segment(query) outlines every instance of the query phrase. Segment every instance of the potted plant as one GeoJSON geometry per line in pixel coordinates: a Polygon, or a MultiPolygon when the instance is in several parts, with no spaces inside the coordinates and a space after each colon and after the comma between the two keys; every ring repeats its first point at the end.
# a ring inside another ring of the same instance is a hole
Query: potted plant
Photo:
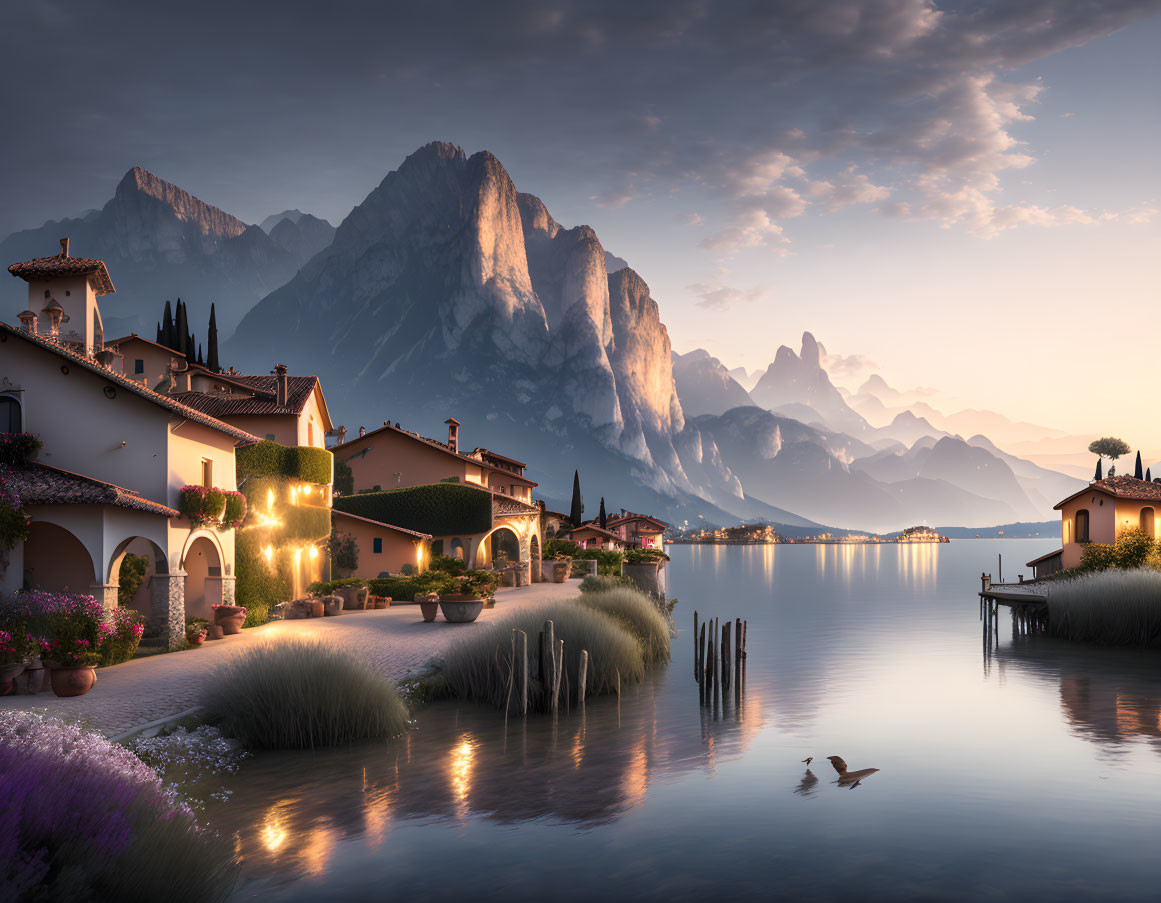
{"type": "Polygon", "coordinates": [[[199,646],[204,642],[207,636],[208,622],[206,619],[196,618],[188,618],[186,628],[186,637],[187,641],[190,646],[199,646]]]}
{"type": "Polygon", "coordinates": [[[340,615],[343,609],[343,601],[342,597],[336,594],[330,594],[322,597],[323,611],[324,616],[336,616],[340,615]]]}
{"type": "Polygon", "coordinates": [[[461,576],[455,578],[455,591],[440,595],[440,608],[446,620],[455,623],[463,623],[475,621],[487,601],[493,598],[499,583],[499,575],[484,570],[472,570],[461,576]]]}
{"type": "Polygon", "coordinates": [[[223,635],[235,635],[240,633],[248,610],[244,606],[224,605],[211,606],[213,613],[213,623],[221,628],[223,635]]]}
{"type": "Polygon", "coordinates": [[[73,636],[44,642],[42,655],[54,663],[50,673],[50,681],[54,694],[59,697],[72,697],[84,695],[95,685],[97,678],[95,671],[99,656],[93,649],[93,645],[89,640],[73,636]]]}
{"type": "Polygon", "coordinates": [[[26,651],[23,644],[11,632],[4,630],[0,630],[0,695],[7,695],[13,691],[14,680],[24,672],[26,665],[25,657],[26,651]]]}
{"type": "Polygon", "coordinates": [[[417,593],[414,600],[419,603],[424,622],[430,622],[434,621],[440,608],[440,595],[435,592],[425,594],[421,593],[417,593]]]}

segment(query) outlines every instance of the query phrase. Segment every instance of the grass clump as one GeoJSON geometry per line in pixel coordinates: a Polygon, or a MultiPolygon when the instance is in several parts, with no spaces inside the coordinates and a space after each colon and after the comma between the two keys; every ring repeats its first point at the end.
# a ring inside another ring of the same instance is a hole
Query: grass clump
{"type": "Polygon", "coordinates": [[[619,575],[586,575],[582,580],[579,586],[581,593],[594,593],[622,587],[628,587],[633,585],[632,579],[619,575]]]}
{"type": "Polygon", "coordinates": [[[523,630],[528,636],[529,673],[529,705],[532,710],[547,711],[551,705],[551,688],[541,679],[538,650],[538,636],[547,620],[553,620],[555,638],[564,642],[562,699],[575,698],[579,684],[579,665],[582,649],[589,653],[585,695],[599,695],[615,691],[619,681],[626,684],[639,682],[644,678],[645,663],[640,644],[623,623],[602,612],[571,600],[525,612],[517,612],[492,622],[452,648],[445,657],[440,672],[445,693],[454,697],[482,699],[502,708],[508,699],[513,629],[523,630]]]}
{"type": "Polygon", "coordinates": [[[581,593],[580,604],[615,619],[631,632],[640,645],[646,664],[669,661],[671,632],[669,621],[658,609],[657,605],[646,595],[631,587],[615,585],[601,591],[581,593]]]}
{"type": "Polygon", "coordinates": [[[1131,570],[1104,570],[1049,585],[1048,598],[1048,633],[1063,638],[1112,645],[1161,646],[1161,572],[1150,568],[1131,570]]]}
{"type": "Polygon", "coordinates": [[[287,749],[327,747],[362,739],[394,736],[406,730],[408,713],[394,686],[368,663],[337,646],[315,640],[295,639],[272,642],[244,651],[217,672],[204,697],[204,705],[211,720],[248,747],[256,749],[287,749]]]}

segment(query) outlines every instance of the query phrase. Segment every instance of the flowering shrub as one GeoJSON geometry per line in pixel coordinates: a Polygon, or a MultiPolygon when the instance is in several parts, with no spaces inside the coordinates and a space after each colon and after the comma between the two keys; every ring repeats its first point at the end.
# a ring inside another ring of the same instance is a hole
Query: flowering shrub
{"type": "Polygon", "coordinates": [[[225,496],[224,512],[222,516],[222,526],[229,528],[238,528],[244,520],[247,512],[247,502],[245,497],[241,492],[225,490],[223,492],[225,496]]]}
{"type": "Polygon", "coordinates": [[[198,900],[223,900],[233,888],[235,859],[229,839],[217,837],[199,828],[192,812],[141,758],[92,731],[31,712],[0,711],[0,891],[5,899],[84,899],[162,899],[178,888],[198,900]]]}
{"type": "Polygon", "coordinates": [[[29,518],[23,509],[21,499],[4,467],[0,465],[0,550],[11,549],[28,537],[29,518]]]}
{"type": "Polygon", "coordinates": [[[224,490],[198,485],[186,485],[180,491],[178,510],[196,526],[204,524],[218,523],[221,519],[226,506],[226,494],[224,490]]]}
{"type": "Polygon", "coordinates": [[[501,578],[499,574],[479,569],[468,570],[465,574],[453,578],[456,585],[452,592],[469,595],[477,598],[488,599],[493,597],[501,582],[501,578]]]}
{"type": "Polygon", "coordinates": [[[100,603],[92,596],[65,592],[59,593],[36,590],[15,593],[0,604],[0,626],[15,636],[25,636],[26,654],[39,653],[46,659],[65,665],[96,664],[99,659],[102,625],[105,620],[105,613],[100,603]]]}
{"type": "Polygon", "coordinates": [[[119,608],[109,613],[99,626],[99,646],[100,664],[104,666],[118,664],[132,659],[138,647],[144,628],[144,619],[141,614],[131,609],[119,608]]]}
{"type": "Polygon", "coordinates": [[[0,436],[0,465],[20,465],[31,459],[35,458],[42,446],[42,442],[35,435],[28,433],[14,433],[2,432],[0,436]]]}
{"type": "Polygon", "coordinates": [[[0,664],[8,664],[20,662],[24,659],[27,653],[27,644],[21,641],[19,635],[15,636],[9,631],[0,629],[0,664]]]}

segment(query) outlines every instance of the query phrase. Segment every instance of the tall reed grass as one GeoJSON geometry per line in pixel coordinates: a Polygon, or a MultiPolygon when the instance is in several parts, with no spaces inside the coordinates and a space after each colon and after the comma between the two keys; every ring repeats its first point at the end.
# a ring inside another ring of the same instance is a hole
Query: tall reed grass
{"type": "Polygon", "coordinates": [[[492,622],[451,648],[442,662],[441,673],[448,694],[462,698],[483,699],[502,707],[508,699],[513,628],[527,633],[530,675],[529,704],[533,710],[546,711],[551,705],[550,689],[538,679],[538,637],[547,618],[553,621],[555,638],[564,642],[564,672],[567,676],[570,696],[575,697],[579,686],[579,664],[582,650],[589,653],[585,695],[597,695],[616,691],[618,684],[638,683],[644,678],[645,662],[638,639],[620,622],[606,614],[573,601],[566,601],[528,611],[517,612],[492,622]]]}
{"type": "Polygon", "coordinates": [[[1130,570],[1105,570],[1048,585],[1048,632],[1054,636],[1109,645],[1161,646],[1161,573],[1151,568],[1130,570]]]}
{"type": "Polygon", "coordinates": [[[251,749],[285,749],[327,747],[362,739],[394,736],[406,730],[409,713],[392,683],[366,662],[340,647],[317,640],[296,639],[272,642],[246,650],[217,672],[202,701],[211,720],[251,749]]]}
{"type": "Polygon", "coordinates": [[[603,613],[613,618],[625,626],[639,641],[646,665],[669,661],[671,633],[669,620],[660,611],[652,599],[638,590],[624,586],[615,586],[601,591],[582,593],[579,600],[581,605],[603,613]]]}
{"type": "Polygon", "coordinates": [[[0,711],[0,899],[16,901],[93,900],[156,901],[219,901],[230,895],[236,879],[236,857],[231,838],[216,835],[199,827],[192,811],[160,779],[156,773],[130,751],[89,730],[32,712],[0,711]]]}

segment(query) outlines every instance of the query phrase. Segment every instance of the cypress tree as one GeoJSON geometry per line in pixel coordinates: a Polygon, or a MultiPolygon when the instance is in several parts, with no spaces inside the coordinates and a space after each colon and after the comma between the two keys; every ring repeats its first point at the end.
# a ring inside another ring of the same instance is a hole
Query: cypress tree
{"type": "Polygon", "coordinates": [[[1136,455],[1134,477],[1139,480],[1144,479],[1143,473],[1142,462],[1140,451],[1138,451],[1136,455]]]}
{"type": "Polygon", "coordinates": [[[160,322],[158,320],[156,330],[156,337],[155,341],[159,344],[163,343],[162,327],[160,322]]]}
{"type": "Polygon", "coordinates": [[[197,358],[198,346],[195,337],[192,333],[187,336],[185,356],[186,360],[189,364],[197,363],[197,358]]]}
{"type": "Polygon", "coordinates": [[[1152,482],[1151,473],[1151,469],[1146,467],[1145,478],[1146,481],[1152,482]]]}
{"type": "Polygon", "coordinates": [[[1098,481],[1102,479],[1102,465],[1103,459],[1098,458],[1094,477],[1094,481],[1098,481]]]}
{"type": "Polygon", "coordinates": [[[167,299],[165,303],[162,324],[162,329],[160,343],[172,349],[174,341],[174,323],[170,301],[167,299]]]}
{"type": "Polygon", "coordinates": [[[169,346],[175,351],[188,356],[189,349],[188,344],[189,337],[188,318],[185,304],[178,298],[176,305],[176,309],[174,342],[169,346]]]}
{"type": "Polygon", "coordinates": [[[582,522],[584,508],[580,489],[579,476],[579,471],[574,470],[574,479],[570,512],[570,520],[574,526],[579,526],[582,522]]]}
{"type": "Polygon", "coordinates": [[[198,344],[197,359],[197,365],[204,365],[204,361],[202,351],[202,347],[200,343],[198,344]]]}
{"type": "Polygon", "coordinates": [[[603,529],[607,529],[607,518],[605,506],[605,500],[601,496],[599,512],[599,526],[603,529]]]}
{"type": "Polygon", "coordinates": [[[219,359],[218,340],[215,305],[212,302],[209,321],[207,341],[207,352],[206,365],[211,371],[220,372],[221,370],[219,359]]]}

